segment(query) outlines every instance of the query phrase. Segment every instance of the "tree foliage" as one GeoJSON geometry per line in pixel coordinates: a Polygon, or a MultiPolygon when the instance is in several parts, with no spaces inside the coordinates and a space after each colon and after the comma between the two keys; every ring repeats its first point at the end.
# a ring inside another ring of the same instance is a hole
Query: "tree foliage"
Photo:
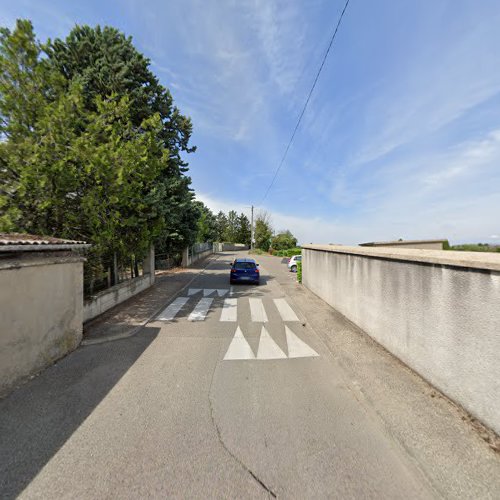
{"type": "Polygon", "coordinates": [[[273,234],[270,215],[267,212],[263,211],[258,213],[255,221],[255,230],[254,234],[255,240],[255,244],[256,248],[261,250],[268,251],[271,245],[271,241],[273,234]]]}
{"type": "Polygon", "coordinates": [[[285,230],[277,234],[273,237],[271,242],[271,246],[273,250],[284,250],[297,247],[297,240],[289,230],[285,230]]]}
{"type": "Polygon", "coordinates": [[[199,242],[211,242],[216,241],[217,237],[217,222],[216,218],[208,207],[207,207],[201,202],[197,200],[196,205],[199,211],[199,215],[196,241],[199,242]]]}
{"type": "Polygon", "coordinates": [[[222,211],[215,215],[202,203],[198,201],[196,203],[200,210],[200,214],[198,222],[198,229],[197,242],[211,241],[240,243],[250,246],[251,225],[248,217],[242,213],[238,215],[236,211],[232,210],[227,215],[222,211]]]}
{"type": "Polygon", "coordinates": [[[31,22],[20,20],[12,32],[7,29],[0,29],[0,230],[29,232],[86,240],[92,243],[94,256],[103,258],[111,254],[126,255],[143,253],[154,239],[162,250],[176,251],[194,242],[197,235],[200,209],[194,202],[186,165],[180,155],[194,151],[188,144],[192,129],[191,120],[183,116],[174,105],[170,94],[149,70],[149,61],[135,49],[131,40],[113,28],[75,27],[65,40],[56,40],[43,45],[36,40],[31,22]]]}

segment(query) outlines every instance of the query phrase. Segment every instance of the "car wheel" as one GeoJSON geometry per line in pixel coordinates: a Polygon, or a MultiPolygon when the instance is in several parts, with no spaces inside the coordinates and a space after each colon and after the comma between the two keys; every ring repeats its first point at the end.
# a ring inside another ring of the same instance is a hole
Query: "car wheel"
{"type": "Polygon", "coordinates": [[[297,272],[297,267],[298,266],[295,265],[291,266],[291,272],[297,272]]]}

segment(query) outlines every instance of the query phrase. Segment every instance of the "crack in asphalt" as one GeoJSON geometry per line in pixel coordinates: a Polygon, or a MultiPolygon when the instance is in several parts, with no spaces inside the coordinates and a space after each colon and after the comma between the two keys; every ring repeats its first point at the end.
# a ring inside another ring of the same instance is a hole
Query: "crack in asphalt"
{"type": "Polygon", "coordinates": [[[210,416],[219,441],[221,445],[231,458],[239,464],[272,498],[277,498],[277,494],[258,477],[246,464],[229,449],[224,441],[218,424],[216,421],[214,411],[212,396],[212,389],[216,371],[219,363],[220,356],[222,345],[222,343],[220,343],[219,349],[210,384],[208,393],[208,397],[210,412],[210,416]]]}

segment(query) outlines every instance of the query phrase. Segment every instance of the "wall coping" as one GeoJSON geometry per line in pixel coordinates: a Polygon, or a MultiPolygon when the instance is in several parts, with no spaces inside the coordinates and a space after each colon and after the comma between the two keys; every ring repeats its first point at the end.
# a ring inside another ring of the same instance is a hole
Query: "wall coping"
{"type": "Polygon", "coordinates": [[[0,259],[0,270],[13,269],[18,269],[28,267],[54,265],[78,263],[82,263],[86,261],[84,257],[76,255],[70,253],[66,254],[61,253],[57,254],[47,254],[36,254],[38,255],[29,254],[19,255],[0,259]]]}
{"type": "Polygon", "coordinates": [[[390,260],[425,263],[430,264],[451,266],[463,268],[469,268],[493,271],[500,271],[500,253],[476,252],[455,251],[447,250],[415,249],[389,247],[385,248],[381,247],[360,247],[336,245],[318,245],[311,244],[307,245],[302,245],[302,249],[361,256],[371,258],[380,258],[390,260]]]}

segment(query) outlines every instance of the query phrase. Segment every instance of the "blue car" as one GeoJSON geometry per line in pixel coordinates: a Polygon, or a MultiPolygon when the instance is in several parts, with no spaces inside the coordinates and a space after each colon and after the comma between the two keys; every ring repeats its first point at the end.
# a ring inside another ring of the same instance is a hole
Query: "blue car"
{"type": "Polygon", "coordinates": [[[230,283],[232,284],[240,282],[253,283],[258,285],[260,281],[260,272],[258,268],[258,264],[253,259],[245,258],[235,259],[231,265],[230,278],[230,283]]]}

